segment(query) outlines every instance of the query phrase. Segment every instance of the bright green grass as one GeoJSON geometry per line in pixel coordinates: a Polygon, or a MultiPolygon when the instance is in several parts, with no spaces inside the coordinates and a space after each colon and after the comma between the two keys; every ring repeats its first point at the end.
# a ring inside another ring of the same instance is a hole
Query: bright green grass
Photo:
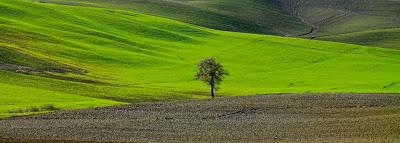
{"type": "Polygon", "coordinates": [[[72,78],[98,81],[100,83],[86,83],[42,77],[36,74],[30,75],[18,74],[12,71],[0,70],[0,84],[8,89],[1,87],[0,91],[8,91],[1,108],[7,109],[1,111],[4,116],[8,116],[7,110],[13,107],[9,101],[16,101],[19,107],[42,104],[52,104],[66,108],[100,106],[107,104],[111,105],[122,103],[105,100],[95,100],[99,98],[128,102],[165,101],[183,99],[208,98],[208,89],[203,83],[194,80],[195,66],[200,59],[210,56],[216,57],[231,74],[222,85],[218,95],[241,95],[275,93],[331,92],[370,92],[383,93],[400,91],[400,77],[397,73],[400,69],[400,51],[396,50],[320,41],[220,31],[205,28],[162,18],[121,10],[39,3],[22,0],[1,0],[0,7],[0,60],[0,65],[5,63],[46,69],[50,67],[87,70],[86,74],[66,73],[52,73],[52,75],[72,78]],[[32,97],[45,97],[32,100],[17,92],[12,91],[30,92],[32,97]],[[62,102],[53,98],[58,94],[64,98],[74,98],[69,102],[62,102]],[[85,105],[79,105],[80,98],[89,97],[82,99],[85,105]]]}
{"type": "Polygon", "coordinates": [[[24,110],[28,109],[32,107],[40,107],[46,105],[51,104],[57,108],[64,109],[76,109],[92,107],[104,106],[117,105],[123,103],[110,100],[101,99],[86,97],[80,95],[68,94],[64,93],[38,89],[26,87],[10,85],[8,84],[0,83],[1,90],[0,93],[0,118],[3,117],[19,115],[33,114],[33,112],[15,113],[8,113],[12,110],[19,109],[24,110]]]}

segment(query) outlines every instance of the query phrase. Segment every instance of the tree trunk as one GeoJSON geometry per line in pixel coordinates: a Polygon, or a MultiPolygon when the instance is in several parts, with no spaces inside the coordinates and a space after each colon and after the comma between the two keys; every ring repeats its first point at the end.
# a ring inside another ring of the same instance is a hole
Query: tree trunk
{"type": "Polygon", "coordinates": [[[214,85],[211,85],[211,95],[213,99],[214,97],[214,85]]]}
{"type": "Polygon", "coordinates": [[[213,99],[214,97],[214,86],[215,82],[214,81],[214,77],[212,73],[211,75],[211,85],[210,83],[211,87],[211,95],[213,99]]]}

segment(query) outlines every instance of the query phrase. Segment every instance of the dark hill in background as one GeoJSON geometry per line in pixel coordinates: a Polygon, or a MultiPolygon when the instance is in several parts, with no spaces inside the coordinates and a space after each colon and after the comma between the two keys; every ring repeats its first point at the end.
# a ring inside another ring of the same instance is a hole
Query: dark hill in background
{"type": "Polygon", "coordinates": [[[287,12],[298,17],[310,25],[313,25],[314,31],[305,37],[323,40],[336,41],[350,43],[373,46],[396,48],[400,48],[400,0],[276,0],[278,4],[287,12]]]}

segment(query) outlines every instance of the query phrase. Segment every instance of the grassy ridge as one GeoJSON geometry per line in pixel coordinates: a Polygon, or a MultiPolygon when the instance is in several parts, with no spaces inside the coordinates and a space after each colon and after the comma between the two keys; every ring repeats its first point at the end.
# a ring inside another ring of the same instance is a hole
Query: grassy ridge
{"type": "Polygon", "coordinates": [[[398,46],[400,42],[400,28],[389,28],[391,29],[374,30],[357,32],[342,34],[323,36],[318,37],[318,39],[325,40],[336,41],[340,42],[353,43],[363,45],[369,45],[379,47],[391,47],[396,49],[400,49],[400,46],[398,46]]]}
{"type": "Polygon", "coordinates": [[[303,92],[400,92],[398,72],[400,68],[400,51],[395,50],[319,41],[241,33],[218,31],[171,20],[128,11],[80,6],[70,6],[32,2],[21,0],[1,0],[0,7],[0,62],[1,92],[10,87],[2,100],[16,101],[12,103],[6,102],[0,106],[2,116],[11,116],[6,111],[15,108],[26,108],[26,103],[55,104],[64,108],[100,106],[107,104],[123,104],[112,100],[126,102],[159,101],[194,98],[208,98],[207,87],[194,79],[195,64],[204,57],[215,56],[231,74],[223,84],[219,95],[242,95],[262,93],[303,92]],[[71,102],[60,103],[59,99],[52,97],[58,95],[63,98],[73,98],[71,102]],[[17,66],[30,70],[26,74],[15,73],[17,66]],[[25,96],[30,96],[29,103],[23,100],[25,96]],[[79,100],[89,101],[80,106],[79,100]],[[13,92],[13,90],[23,90],[27,92],[13,92]],[[40,95],[52,95],[48,99],[40,95]],[[92,98],[102,98],[102,100],[96,100],[92,98]]]}
{"type": "Polygon", "coordinates": [[[232,31],[259,33],[278,35],[299,36],[307,38],[313,38],[321,40],[334,41],[398,49],[400,35],[398,30],[400,22],[399,13],[400,2],[391,0],[328,0],[275,0],[271,1],[253,0],[206,0],[202,1],[172,0],[138,1],[132,0],[82,0],[78,1],[74,0],[37,0],[37,1],[67,5],[77,5],[91,7],[101,7],[143,12],[149,14],[173,19],[211,28],[232,31]],[[307,34],[310,30],[314,26],[312,33],[307,34]]]}
{"type": "Polygon", "coordinates": [[[38,0],[36,1],[69,5],[73,5],[119,9],[131,11],[136,11],[152,15],[169,18],[210,28],[223,30],[243,32],[259,33],[279,35],[297,35],[308,32],[310,27],[302,22],[297,18],[287,14],[272,1],[252,0],[204,0],[200,1],[178,0],[158,0],[148,1],[126,0],[82,0],[78,1],[74,0],[38,0]]]}

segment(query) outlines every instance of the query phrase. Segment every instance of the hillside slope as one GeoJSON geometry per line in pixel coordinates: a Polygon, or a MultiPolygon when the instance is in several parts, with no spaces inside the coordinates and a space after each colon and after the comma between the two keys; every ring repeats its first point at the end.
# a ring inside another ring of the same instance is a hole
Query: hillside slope
{"type": "Polygon", "coordinates": [[[400,1],[396,0],[274,0],[290,14],[300,17],[305,22],[314,26],[313,32],[305,37],[312,37],[317,39],[335,41],[374,46],[387,47],[400,49],[400,32],[398,29],[400,25],[400,1]]]}
{"type": "Polygon", "coordinates": [[[148,14],[172,19],[210,28],[231,31],[269,34],[294,36],[308,32],[310,26],[305,24],[297,18],[285,13],[285,12],[272,1],[258,0],[143,0],[78,0],[35,0],[41,2],[54,3],[66,5],[76,5],[92,7],[98,7],[118,9],[141,12],[148,14]]]}
{"type": "Polygon", "coordinates": [[[386,0],[377,1],[375,0],[201,0],[155,0],[151,1],[129,0],[65,0],[36,0],[36,1],[68,5],[76,5],[92,7],[101,7],[143,12],[149,14],[173,19],[211,28],[232,31],[269,34],[276,35],[308,38],[331,41],[343,42],[363,45],[393,48],[400,48],[400,34],[398,30],[400,23],[400,1],[386,0]]]}
{"type": "Polygon", "coordinates": [[[336,92],[375,92],[379,93],[400,91],[400,77],[397,73],[400,69],[400,50],[386,49],[312,40],[230,32],[209,29],[163,18],[122,10],[40,3],[26,0],[1,0],[0,11],[0,116],[11,116],[10,110],[53,104],[61,109],[70,108],[83,108],[108,105],[122,104],[126,102],[161,101],[194,98],[208,98],[208,89],[203,83],[194,80],[195,65],[203,57],[215,56],[231,74],[223,84],[217,95],[242,95],[266,93],[336,92]]]}

